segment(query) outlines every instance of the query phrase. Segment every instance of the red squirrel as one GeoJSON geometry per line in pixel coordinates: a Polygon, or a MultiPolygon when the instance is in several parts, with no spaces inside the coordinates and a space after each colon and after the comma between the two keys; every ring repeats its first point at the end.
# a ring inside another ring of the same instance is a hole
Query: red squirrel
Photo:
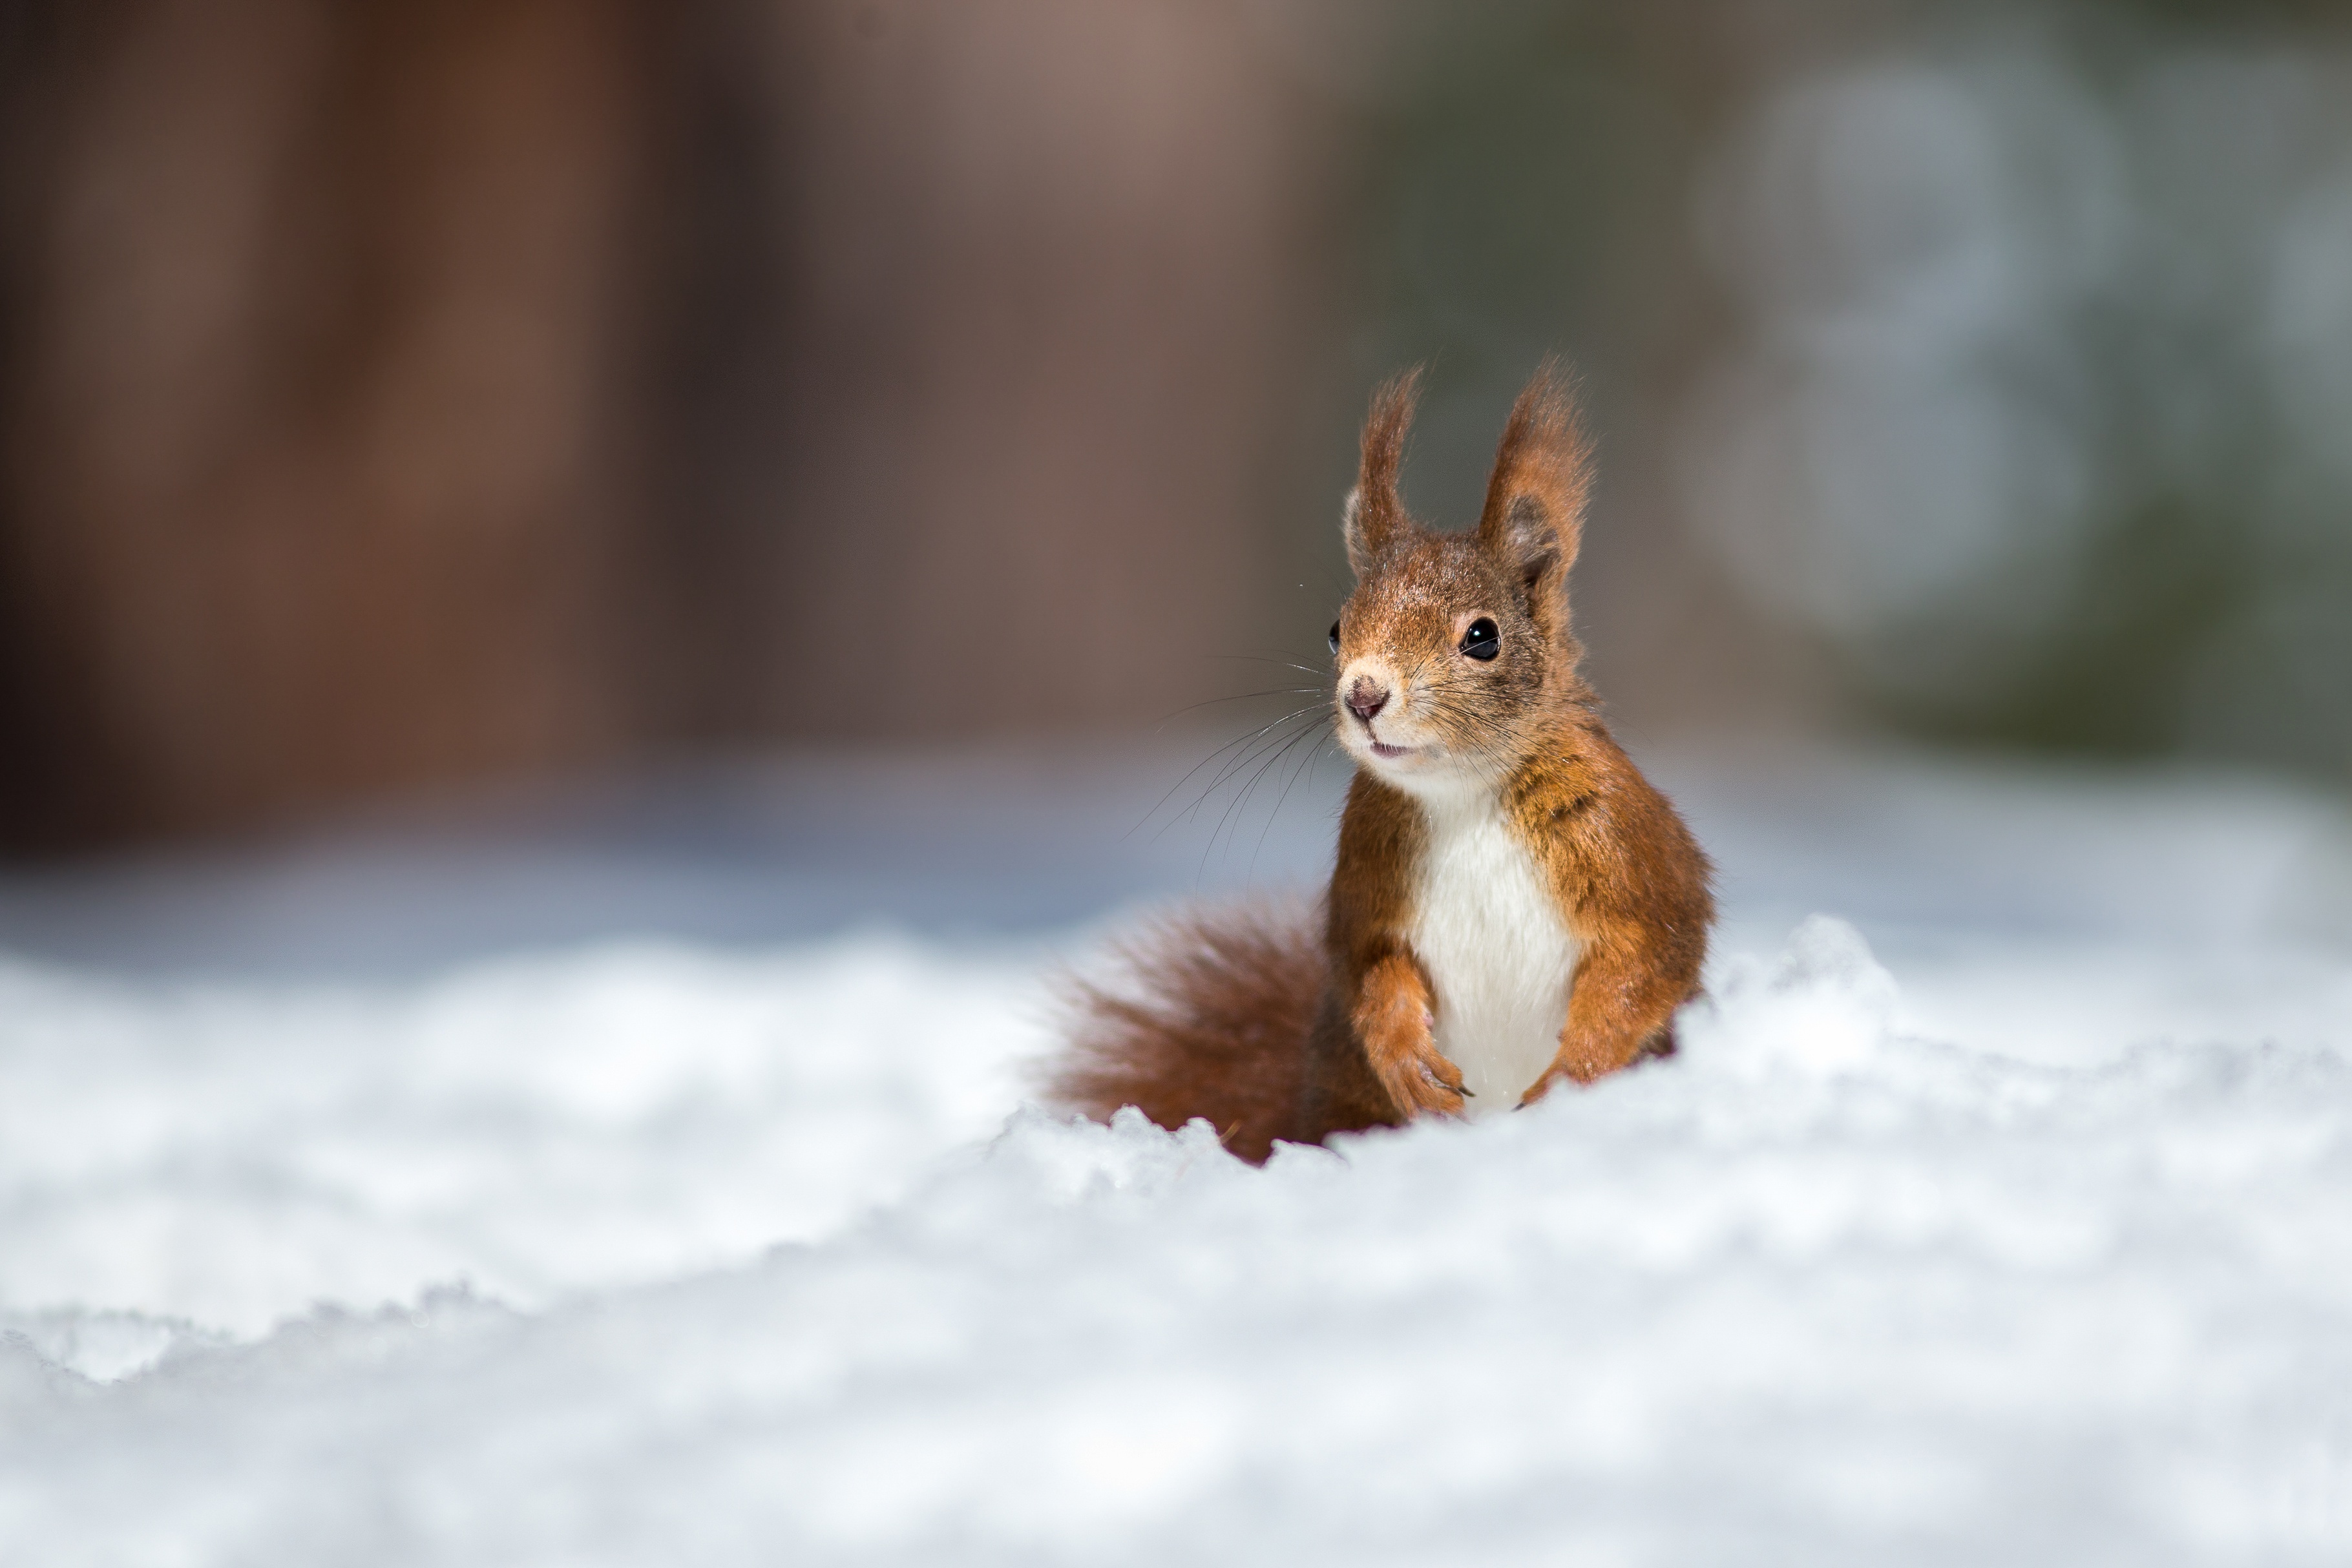
{"type": "Polygon", "coordinates": [[[1344,539],[1357,582],[1331,632],[1335,732],[1359,768],[1347,796],[1329,890],[1314,919],[1247,909],[1184,915],[1125,950],[1131,986],[1079,985],[1069,1051],[1054,1069],[1048,1097],[1099,1119],[1129,1103],[1166,1128],[1205,1116],[1236,1155],[1262,1163],[1276,1141],[1319,1142],[1335,1133],[1530,1104],[1565,1080],[1585,1084],[1649,1054],[1671,1053],[1675,1010],[1697,993],[1713,912],[1709,863],[1678,814],[1612,739],[1580,667],[1567,591],[1590,486],[1591,450],[1558,372],[1545,366],[1514,404],[1475,531],[1432,533],[1407,515],[1398,493],[1398,471],[1417,395],[1417,371],[1379,390],[1362,434],[1360,480],[1344,505],[1344,539]]]}

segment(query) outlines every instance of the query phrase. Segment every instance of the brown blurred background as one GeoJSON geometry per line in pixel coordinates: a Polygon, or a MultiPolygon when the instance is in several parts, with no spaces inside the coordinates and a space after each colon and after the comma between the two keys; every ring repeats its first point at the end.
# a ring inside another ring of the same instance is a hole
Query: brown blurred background
{"type": "Polygon", "coordinates": [[[1425,514],[1462,521],[1513,388],[1551,350],[1580,367],[1606,468],[1579,591],[1598,681],[1634,732],[1899,730],[1958,742],[2135,756],[2205,755],[2352,779],[2352,80],[2336,5],[1688,0],[1637,5],[1324,0],[0,0],[0,848],[18,855],[234,830],[414,789],[771,745],[1129,732],[1315,658],[1343,584],[1334,517],[1365,389],[1406,361],[1434,367],[1408,487],[1425,514]]]}

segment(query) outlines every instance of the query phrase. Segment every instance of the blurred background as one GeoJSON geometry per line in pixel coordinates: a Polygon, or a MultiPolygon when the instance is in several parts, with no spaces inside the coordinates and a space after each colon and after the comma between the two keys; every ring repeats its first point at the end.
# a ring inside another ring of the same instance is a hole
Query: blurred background
{"type": "Polygon", "coordinates": [[[2340,790],[2352,778],[2352,34],[2323,0],[0,0],[0,852],[35,865],[92,851],[233,837],[427,792],[793,748],[997,744],[1034,755],[1144,733],[1188,705],[1292,682],[1277,659],[1314,665],[1345,579],[1335,519],[1368,387],[1409,361],[1432,367],[1406,488],[1425,517],[1467,522],[1509,397],[1548,350],[1575,364],[1601,443],[1602,481],[1577,592],[1596,680],[1635,739],[1904,737],[1996,751],[2247,763],[2340,790]]]}

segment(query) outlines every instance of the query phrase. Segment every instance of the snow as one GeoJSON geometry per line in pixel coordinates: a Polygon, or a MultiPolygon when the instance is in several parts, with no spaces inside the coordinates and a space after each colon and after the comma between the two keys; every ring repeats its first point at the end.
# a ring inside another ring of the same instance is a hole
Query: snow
{"type": "MultiPolygon", "coordinates": [[[[518,899],[470,960],[387,975],[352,975],[336,951],[467,899],[456,871],[383,906],[320,905],[307,977],[153,914],[101,963],[109,891],[152,870],[0,889],[32,938],[40,907],[72,908],[72,957],[23,956],[0,967],[0,1562],[114,1563],[2337,1563],[2352,1549],[2352,991],[2343,814],[2331,801],[2245,780],[2025,775],[1917,760],[1741,758],[1661,767],[1724,865],[1727,915],[1707,1002],[1686,1018],[1682,1055],[1486,1124],[1427,1124],[1244,1166],[1204,1130],[1066,1124],[1024,1103],[1023,1063],[1051,1040],[1045,974],[1194,869],[1106,848],[1126,798],[1107,771],[1068,779],[1062,860],[1007,828],[940,893],[898,862],[904,903],[818,936],[789,884],[761,919],[656,940],[624,879],[603,876],[603,927],[537,939],[543,904],[518,899]],[[994,926],[931,918],[993,873],[1034,883],[994,926]]],[[[1330,781],[1267,836],[1278,880],[1314,860],[1330,781]]],[[[247,861],[170,876],[230,907],[291,862],[247,861]]],[[[670,888],[717,873],[671,857],[649,873],[670,888]]],[[[374,847],[302,847],[362,864],[374,847]]]]}
{"type": "Polygon", "coordinates": [[[507,1304],[537,1309],[573,1293],[746,1261],[775,1243],[835,1232],[867,1207],[899,1197],[928,1161],[992,1134],[1019,1093],[1005,1067],[1037,1042],[1036,956],[991,959],[868,936],[752,959],[632,945],[494,964],[406,993],[206,989],[150,994],[31,967],[0,972],[7,1098],[0,1105],[0,1180],[8,1245],[0,1250],[0,1305],[86,1303],[188,1320],[248,1338],[319,1301],[372,1305],[457,1279],[507,1304]]]}

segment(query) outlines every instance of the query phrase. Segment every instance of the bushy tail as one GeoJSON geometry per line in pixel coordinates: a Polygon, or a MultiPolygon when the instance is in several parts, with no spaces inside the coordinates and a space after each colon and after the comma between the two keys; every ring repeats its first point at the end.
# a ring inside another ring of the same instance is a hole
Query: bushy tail
{"type": "Polygon", "coordinates": [[[1056,1103],[1101,1120],[1130,1103],[1163,1128],[1176,1129],[1195,1116],[1209,1120],[1232,1152],[1255,1163],[1265,1160],[1276,1139],[1300,1140],[1300,1091],[1326,969],[1311,912],[1304,907],[1246,907],[1188,912],[1171,916],[1117,946],[1117,972],[1103,982],[1072,981],[1068,990],[1068,1049],[1050,1069],[1045,1093],[1056,1103]]]}

